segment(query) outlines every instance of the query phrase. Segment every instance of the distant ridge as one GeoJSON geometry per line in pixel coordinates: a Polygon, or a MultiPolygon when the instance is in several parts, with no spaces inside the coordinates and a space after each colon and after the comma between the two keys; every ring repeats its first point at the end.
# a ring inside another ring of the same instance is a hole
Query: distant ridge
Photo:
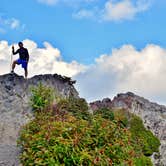
{"type": "Polygon", "coordinates": [[[160,105],[156,103],[150,102],[150,101],[131,92],[127,92],[129,93],[123,93],[119,94],[113,98],[113,100],[106,98],[101,101],[100,100],[90,103],[90,106],[92,110],[96,110],[100,108],[112,108],[110,109],[116,108],[116,109],[120,108],[124,108],[137,115],[143,120],[145,126],[149,129],[159,138],[161,143],[160,150],[160,154],[156,155],[153,156],[153,163],[158,166],[166,166],[166,106],[160,105]]]}

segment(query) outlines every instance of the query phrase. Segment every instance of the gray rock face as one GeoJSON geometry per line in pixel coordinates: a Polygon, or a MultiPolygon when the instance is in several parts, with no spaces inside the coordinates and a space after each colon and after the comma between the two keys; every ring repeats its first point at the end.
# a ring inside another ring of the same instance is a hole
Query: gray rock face
{"type": "Polygon", "coordinates": [[[152,160],[154,164],[155,165],[162,166],[162,165],[166,166],[166,107],[161,105],[156,104],[149,101],[148,100],[133,94],[133,93],[130,92],[125,94],[120,94],[112,100],[112,107],[119,107],[126,108],[131,112],[137,115],[142,118],[143,121],[146,128],[150,129],[160,140],[161,144],[160,149],[160,154],[155,154],[152,156],[152,160]]]}
{"type": "MultiPolygon", "coordinates": [[[[160,148],[160,152],[159,154],[155,154],[152,156],[152,160],[155,166],[166,166],[166,107],[161,105],[156,104],[149,101],[130,92],[123,94],[119,94],[111,101],[110,99],[110,103],[106,105],[109,105],[109,108],[124,108],[137,115],[143,120],[145,127],[151,130],[160,140],[161,144],[160,148]]],[[[103,101],[97,101],[98,104],[96,106],[96,102],[90,103],[92,109],[95,108],[99,108],[103,106],[103,101]],[[99,104],[99,103],[101,103],[100,107],[99,104]]]]}
{"type": "Polygon", "coordinates": [[[59,76],[61,75],[42,75],[36,76],[30,79],[26,80],[22,77],[15,74],[5,74],[7,75],[0,76],[0,166],[18,166],[19,162],[18,158],[19,150],[16,145],[17,145],[17,140],[19,133],[20,128],[25,124],[31,119],[33,118],[33,114],[30,107],[29,101],[31,94],[31,90],[29,89],[33,86],[37,86],[40,82],[45,85],[51,87],[63,96],[67,96],[71,95],[77,98],[78,94],[73,85],[75,82],[70,80],[70,78],[59,76]]]}

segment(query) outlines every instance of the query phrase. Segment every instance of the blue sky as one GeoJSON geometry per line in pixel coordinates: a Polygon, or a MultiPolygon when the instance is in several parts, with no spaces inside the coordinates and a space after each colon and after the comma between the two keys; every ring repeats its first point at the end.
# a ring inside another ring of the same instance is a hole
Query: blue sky
{"type": "MultiPolygon", "coordinates": [[[[100,99],[104,97],[112,97],[118,93],[130,91],[155,101],[166,104],[166,96],[166,64],[166,1],[164,0],[12,0],[1,0],[0,4],[0,75],[9,72],[11,49],[12,43],[17,47],[17,41],[23,41],[25,47],[27,47],[30,53],[29,73],[29,77],[37,74],[56,73],[72,77],[77,80],[76,88],[79,92],[81,97],[85,97],[89,101],[100,99]]],[[[16,73],[23,74],[22,68],[16,67],[16,73]]],[[[16,55],[14,58],[18,58],[16,55]]]]}
{"type": "MultiPolygon", "coordinates": [[[[164,47],[166,46],[165,30],[166,24],[165,18],[166,16],[166,3],[161,0],[156,0],[150,1],[149,7],[144,11],[138,13],[130,20],[125,20],[100,21],[100,18],[83,18],[79,19],[74,17],[73,14],[83,9],[89,10],[93,10],[94,8],[103,9],[105,4],[109,0],[95,0],[91,2],[88,2],[84,0],[70,1],[64,2],[61,0],[55,4],[50,4],[42,3],[37,0],[16,0],[12,1],[6,0],[1,0],[0,14],[3,19],[9,19],[14,18],[20,21],[20,26],[15,29],[11,29],[8,27],[7,33],[0,33],[0,38],[8,41],[11,43],[26,39],[31,39],[38,43],[41,48],[43,41],[47,41],[60,49],[63,55],[63,57],[66,61],[70,61],[74,59],[81,63],[86,64],[93,63],[94,59],[95,58],[104,53],[110,53],[112,48],[117,48],[124,44],[133,44],[137,49],[141,49],[148,43],[158,44],[164,47]]],[[[149,1],[144,0],[146,4],[149,1]]],[[[133,4],[137,2],[132,0],[133,4]]],[[[116,1],[117,3],[121,1],[116,1]]]]}

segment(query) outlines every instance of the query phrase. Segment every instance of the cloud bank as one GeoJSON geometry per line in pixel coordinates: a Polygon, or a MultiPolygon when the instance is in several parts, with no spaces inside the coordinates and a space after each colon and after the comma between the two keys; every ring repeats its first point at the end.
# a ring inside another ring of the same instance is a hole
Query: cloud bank
{"type": "Polygon", "coordinates": [[[82,93],[80,94],[90,101],[97,99],[100,99],[107,96],[112,97],[118,93],[130,91],[135,92],[135,93],[146,97],[151,99],[165,103],[166,97],[166,88],[165,84],[166,80],[166,49],[162,48],[159,46],[151,44],[146,46],[145,48],[139,51],[135,49],[132,45],[125,45],[118,49],[113,49],[111,55],[105,54],[96,59],[95,63],[86,70],[87,71],[76,76],[76,79],[78,80],[77,89],[82,93]]]}
{"type": "MultiPolygon", "coordinates": [[[[29,72],[30,76],[38,74],[56,73],[72,77],[77,80],[76,88],[79,92],[81,97],[85,97],[88,101],[92,101],[98,99],[106,97],[112,97],[118,93],[124,92],[131,91],[137,94],[161,103],[166,103],[166,88],[165,84],[166,80],[166,49],[154,44],[150,44],[141,50],[138,50],[131,45],[125,45],[120,48],[115,49],[114,48],[110,54],[105,54],[101,55],[97,58],[93,64],[86,66],[75,61],[69,62],[65,62],[63,58],[59,49],[52,46],[50,43],[46,42],[43,43],[44,47],[40,49],[35,42],[27,39],[23,41],[26,48],[28,48],[30,55],[29,72]]],[[[8,73],[10,70],[11,44],[10,46],[7,41],[0,41],[0,74],[8,73]]],[[[24,73],[21,67],[17,65],[16,72],[23,75],[24,73]]],[[[14,59],[16,59],[19,57],[15,54],[14,59]]]]}

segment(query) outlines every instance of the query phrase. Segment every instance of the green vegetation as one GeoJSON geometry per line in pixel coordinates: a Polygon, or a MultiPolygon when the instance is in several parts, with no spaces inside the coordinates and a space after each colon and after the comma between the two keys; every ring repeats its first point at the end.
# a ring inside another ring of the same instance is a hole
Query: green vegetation
{"type": "MultiPolygon", "coordinates": [[[[140,118],[137,117],[124,110],[111,110],[104,108],[97,111],[92,115],[88,113],[88,105],[84,99],[78,99],[69,97],[71,98],[61,99],[57,100],[56,105],[54,100],[49,100],[49,104],[46,102],[42,102],[37,107],[33,107],[36,112],[34,121],[33,120],[22,129],[18,143],[22,148],[21,161],[24,166],[57,166],[61,165],[66,166],[92,166],[90,165],[103,166],[111,165],[114,166],[152,166],[151,160],[147,156],[151,155],[154,151],[158,151],[159,143],[158,139],[149,131],[145,129],[140,118]]],[[[32,106],[36,104],[36,98],[41,98],[45,101],[49,97],[52,99],[53,92],[48,90],[48,88],[41,85],[42,86],[42,91],[47,91],[40,94],[38,93],[41,89],[41,87],[34,89],[35,93],[32,93],[32,106]]]]}
{"type": "Polygon", "coordinates": [[[90,119],[91,116],[89,112],[88,111],[88,105],[86,101],[84,101],[86,100],[81,98],[80,100],[79,98],[77,99],[72,97],[68,97],[70,98],[62,99],[57,103],[57,107],[59,110],[60,111],[64,110],[70,113],[79,119],[83,119],[86,120],[90,119]]]}
{"type": "Polygon", "coordinates": [[[32,94],[31,99],[31,103],[33,110],[37,111],[41,111],[45,109],[49,106],[50,106],[53,101],[54,98],[52,89],[49,87],[47,87],[41,84],[41,83],[37,86],[39,87],[32,87],[31,90],[32,94]]]}
{"type": "Polygon", "coordinates": [[[101,117],[106,119],[113,120],[114,120],[114,114],[111,110],[110,112],[110,109],[106,108],[102,108],[100,109],[95,111],[94,114],[95,115],[101,115],[101,117]]]}
{"type": "Polygon", "coordinates": [[[158,152],[158,148],[160,145],[160,141],[153,135],[151,131],[147,130],[144,126],[142,120],[138,117],[134,115],[123,109],[117,110],[112,111],[106,108],[102,108],[102,109],[96,111],[95,114],[99,114],[104,118],[110,119],[111,120],[115,120],[120,123],[121,127],[128,128],[131,133],[132,140],[134,148],[139,150],[141,146],[141,150],[145,156],[150,156],[154,153],[152,152],[158,152]]]}
{"type": "Polygon", "coordinates": [[[151,156],[153,153],[154,152],[158,152],[158,148],[160,144],[160,141],[155,137],[154,136],[149,130],[145,129],[145,128],[142,121],[139,117],[133,116],[132,120],[131,118],[130,127],[131,125],[130,130],[132,134],[132,138],[135,142],[135,144],[139,144],[142,148],[143,153],[147,156],[151,156]]]}

